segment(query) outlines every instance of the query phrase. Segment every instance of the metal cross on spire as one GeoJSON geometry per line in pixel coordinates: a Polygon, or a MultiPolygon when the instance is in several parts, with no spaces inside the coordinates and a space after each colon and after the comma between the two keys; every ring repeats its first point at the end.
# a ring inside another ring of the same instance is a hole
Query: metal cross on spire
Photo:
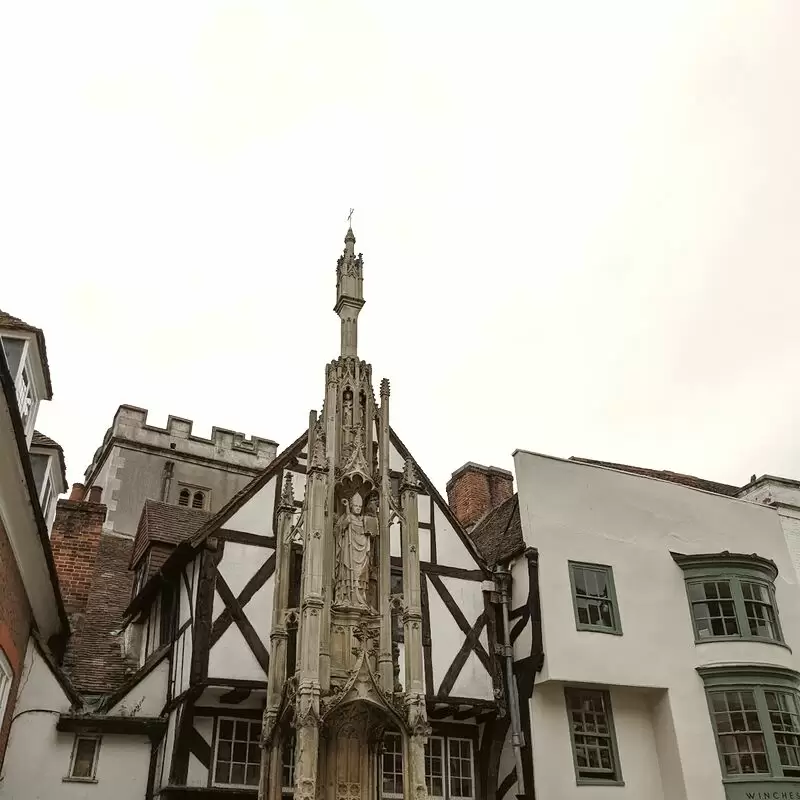
{"type": "Polygon", "coordinates": [[[350,208],[349,213],[347,219],[349,226],[350,227],[352,227],[352,217],[354,212],[354,208],[350,208]]]}

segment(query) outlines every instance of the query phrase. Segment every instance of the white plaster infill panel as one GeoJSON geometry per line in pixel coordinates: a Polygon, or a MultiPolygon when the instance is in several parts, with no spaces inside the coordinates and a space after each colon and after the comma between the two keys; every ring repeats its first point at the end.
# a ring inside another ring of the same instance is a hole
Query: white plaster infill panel
{"type": "Polygon", "coordinates": [[[440,579],[463,613],[470,625],[474,624],[477,619],[485,610],[484,601],[481,582],[444,576],[440,576],[440,579]]]}
{"type": "Polygon", "coordinates": [[[479,568],[476,560],[464,544],[448,518],[437,503],[434,508],[434,521],[436,537],[437,563],[444,565],[469,569],[479,568]]]}
{"type": "Polygon", "coordinates": [[[266,536],[273,536],[273,515],[276,486],[276,477],[272,476],[266,484],[225,522],[223,527],[234,530],[266,536]]]}
{"type": "Polygon", "coordinates": [[[230,541],[226,541],[224,546],[223,555],[218,567],[218,572],[222,576],[235,597],[239,595],[253,576],[258,572],[273,553],[272,549],[230,541]]]}
{"type": "Polygon", "coordinates": [[[434,684],[433,693],[437,692],[450,666],[463,645],[465,639],[465,635],[440,597],[438,592],[427,577],[423,576],[424,580],[428,581],[428,589],[430,624],[432,634],[431,649],[431,659],[434,684]]]}
{"type": "Polygon", "coordinates": [[[494,699],[493,687],[491,677],[477,656],[475,652],[471,652],[453,684],[451,694],[456,697],[466,697],[490,700],[494,699]]]}
{"type": "Polygon", "coordinates": [[[141,680],[135,685],[108,711],[108,715],[126,715],[134,713],[140,716],[159,716],[166,702],[167,687],[169,674],[169,660],[165,657],[141,680]]]}
{"type": "Polygon", "coordinates": [[[249,680],[266,680],[265,674],[237,626],[232,624],[210,650],[208,671],[209,677],[249,680]]]}
{"type": "Polygon", "coordinates": [[[270,640],[274,587],[274,574],[265,583],[254,595],[248,603],[244,606],[243,610],[259,638],[268,651],[270,647],[270,640]]]}

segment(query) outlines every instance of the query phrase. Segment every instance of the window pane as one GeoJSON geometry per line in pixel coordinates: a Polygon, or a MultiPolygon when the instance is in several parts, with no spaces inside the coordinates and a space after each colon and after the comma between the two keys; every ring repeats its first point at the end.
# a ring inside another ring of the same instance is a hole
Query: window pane
{"type": "Polygon", "coordinates": [[[49,462],[50,457],[40,453],[30,453],[30,461],[36,488],[37,494],[41,494],[43,484],[45,475],[49,462]]]}
{"type": "Polygon", "coordinates": [[[454,738],[448,740],[448,756],[450,779],[450,798],[473,798],[472,761],[472,741],[468,739],[454,738]]]}
{"type": "Polygon", "coordinates": [[[403,789],[402,743],[400,735],[395,733],[386,733],[383,740],[382,769],[382,797],[402,797],[403,789]]]}
{"type": "Polygon", "coordinates": [[[568,713],[571,724],[573,750],[578,777],[614,781],[618,779],[618,769],[616,765],[608,709],[608,695],[603,691],[568,689],[565,691],[568,713]]]}
{"type": "Polygon", "coordinates": [[[580,625],[585,625],[612,630],[616,628],[616,614],[611,598],[611,573],[609,568],[601,567],[596,568],[571,565],[577,620],[580,625]]]}
{"type": "Polygon", "coordinates": [[[214,782],[218,784],[245,785],[257,785],[260,768],[261,755],[259,743],[260,731],[260,723],[246,720],[221,719],[219,723],[214,782]]]}
{"type": "Polygon", "coordinates": [[[743,691],[721,691],[708,693],[711,699],[712,719],[719,742],[727,775],[744,774],[760,774],[769,772],[764,739],[755,703],[754,691],[743,691]]]}
{"type": "Polygon", "coordinates": [[[5,354],[12,380],[16,379],[21,359],[24,346],[24,340],[19,338],[3,336],[1,340],[3,349],[5,354]]]}
{"type": "Polygon", "coordinates": [[[691,602],[691,609],[698,638],[739,636],[739,626],[736,618],[735,605],[731,598],[731,591],[729,581],[713,581],[697,582],[689,584],[689,594],[691,602]]]}
{"type": "Polygon", "coordinates": [[[74,761],[71,776],[78,778],[92,778],[96,748],[98,744],[98,740],[93,738],[78,738],[76,742],[74,761]]]}
{"type": "Polygon", "coordinates": [[[781,691],[765,691],[765,698],[778,749],[779,759],[785,776],[800,777],[800,712],[797,695],[789,692],[781,691]]]}

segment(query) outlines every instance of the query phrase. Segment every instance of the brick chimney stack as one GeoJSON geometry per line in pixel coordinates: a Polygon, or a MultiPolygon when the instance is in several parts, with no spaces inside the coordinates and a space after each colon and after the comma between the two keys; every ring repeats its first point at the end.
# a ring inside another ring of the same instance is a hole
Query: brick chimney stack
{"type": "Polygon", "coordinates": [[[497,467],[488,467],[468,461],[453,473],[446,487],[448,502],[457,519],[465,528],[470,529],[488,512],[502,503],[513,495],[513,476],[511,472],[497,467]]]}
{"type": "Polygon", "coordinates": [[[100,503],[100,487],[90,487],[86,501],[87,492],[81,484],[74,484],[69,499],[58,501],[56,514],[51,533],[51,546],[65,607],[74,631],[80,627],[80,619],[75,619],[76,615],[82,616],[85,611],[102,530],[106,515],[106,506],[100,503]]]}

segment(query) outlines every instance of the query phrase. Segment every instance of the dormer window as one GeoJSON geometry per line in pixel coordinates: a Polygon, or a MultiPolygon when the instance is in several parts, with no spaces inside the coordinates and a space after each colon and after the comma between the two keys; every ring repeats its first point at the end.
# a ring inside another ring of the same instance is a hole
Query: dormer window
{"type": "Polygon", "coordinates": [[[0,339],[9,369],[16,388],[17,402],[26,435],[30,437],[32,431],[39,399],[32,372],[31,363],[32,347],[28,339],[14,336],[2,335],[0,339]]]}

